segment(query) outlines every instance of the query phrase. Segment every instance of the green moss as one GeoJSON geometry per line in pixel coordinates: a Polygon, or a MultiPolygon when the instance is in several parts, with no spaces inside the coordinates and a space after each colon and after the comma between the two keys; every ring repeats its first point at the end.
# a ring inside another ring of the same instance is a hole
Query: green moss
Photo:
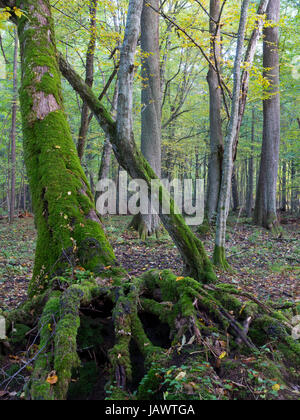
{"type": "Polygon", "coordinates": [[[72,376],[76,378],[70,385],[68,393],[68,399],[73,400],[78,400],[76,399],[84,400],[90,395],[93,390],[94,385],[96,384],[99,376],[99,369],[94,361],[90,361],[83,364],[75,375],[72,376]]]}
{"type": "MultiPolygon", "coordinates": [[[[62,99],[60,74],[58,66],[53,22],[43,8],[40,2],[27,1],[24,5],[26,17],[18,20],[18,30],[21,47],[22,83],[20,94],[25,160],[31,191],[38,235],[33,278],[29,288],[30,297],[42,292],[48,285],[49,278],[69,265],[81,264],[81,252],[85,255],[84,267],[95,272],[100,268],[114,263],[115,257],[101,226],[96,220],[93,198],[85,175],[79,161],[64,110],[62,99]],[[52,95],[56,102],[55,110],[45,115],[37,115],[38,95],[41,91],[44,96],[52,95]],[[39,22],[37,15],[43,16],[50,25],[44,25],[39,22]],[[92,258],[86,258],[87,248],[91,248],[92,258]],[[94,246],[89,246],[93,240],[94,246]]],[[[49,2],[44,0],[43,4],[50,10],[49,2]]]]}
{"type": "Polygon", "coordinates": [[[21,324],[16,324],[14,327],[14,328],[10,335],[10,339],[11,343],[16,344],[25,344],[26,342],[26,333],[30,331],[30,329],[28,326],[21,324]]]}
{"type": "Polygon", "coordinates": [[[139,386],[137,394],[137,399],[140,400],[153,400],[157,399],[157,395],[159,391],[160,386],[162,382],[162,377],[160,373],[160,369],[155,366],[150,369],[145,377],[144,377],[139,386]]]}
{"type": "Polygon", "coordinates": [[[215,245],[213,257],[213,264],[217,266],[224,270],[228,270],[230,267],[227,261],[226,260],[226,255],[225,248],[215,245]]]}
{"type": "Polygon", "coordinates": [[[108,393],[107,391],[108,398],[107,396],[106,400],[118,401],[122,401],[133,400],[135,399],[124,390],[115,386],[112,386],[108,393]]]}
{"type": "Polygon", "coordinates": [[[263,346],[270,340],[276,340],[278,341],[283,340],[287,337],[287,333],[286,329],[281,322],[272,317],[268,315],[264,315],[254,320],[253,324],[251,326],[249,331],[249,335],[253,342],[259,346],[263,346]]]}
{"type": "Polygon", "coordinates": [[[283,355],[287,364],[292,366],[296,368],[299,373],[300,367],[300,343],[289,336],[287,336],[284,341],[277,343],[277,347],[278,349],[283,355]]]}
{"type": "Polygon", "coordinates": [[[53,292],[45,306],[42,316],[39,323],[40,335],[39,355],[36,360],[33,374],[31,380],[30,394],[33,400],[49,400],[54,399],[54,394],[49,383],[46,382],[47,376],[52,370],[53,356],[49,348],[51,344],[52,330],[54,320],[60,316],[60,292],[53,292]]]}
{"type": "Polygon", "coordinates": [[[80,328],[78,334],[77,340],[79,349],[81,350],[99,347],[103,342],[102,332],[103,328],[97,319],[95,319],[82,315],[80,318],[80,328]]]}

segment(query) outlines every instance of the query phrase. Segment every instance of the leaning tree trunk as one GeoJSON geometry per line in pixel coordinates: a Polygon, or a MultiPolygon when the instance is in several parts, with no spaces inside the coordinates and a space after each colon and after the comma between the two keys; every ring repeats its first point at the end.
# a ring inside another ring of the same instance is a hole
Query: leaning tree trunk
{"type": "Polygon", "coordinates": [[[241,9],[241,15],[238,36],[234,69],[234,89],[233,94],[231,115],[228,133],[226,138],[223,162],[222,179],[220,197],[218,207],[217,224],[215,246],[213,259],[215,264],[225,268],[229,267],[225,256],[226,228],[231,196],[231,188],[233,169],[233,148],[234,140],[236,136],[237,128],[239,105],[240,90],[241,84],[241,66],[243,49],[243,45],[245,37],[248,10],[250,0],[244,0],[241,9]]]}
{"type": "MultiPolygon", "coordinates": [[[[159,36],[159,15],[152,8],[159,10],[159,0],[144,0],[141,21],[141,46],[142,66],[141,75],[142,79],[141,102],[141,149],[144,156],[147,160],[157,176],[161,178],[161,94],[159,36]]],[[[158,214],[151,214],[145,215],[138,214],[133,219],[131,226],[139,232],[141,238],[144,239],[154,234],[158,234],[160,222],[158,214]]]]}
{"type": "Polygon", "coordinates": [[[267,10],[267,19],[272,22],[271,26],[265,28],[264,33],[264,46],[263,57],[264,75],[269,83],[269,87],[266,93],[269,97],[263,101],[263,114],[264,118],[263,129],[263,138],[259,178],[257,188],[256,201],[254,219],[255,223],[269,229],[276,228],[278,224],[276,200],[277,185],[279,158],[280,136],[280,123],[279,60],[279,33],[280,5],[280,0],[270,0],[267,10]]]}
{"type": "MultiPolygon", "coordinates": [[[[209,87],[210,97],[210,155],[208,173],[207,215],[209,223],[215,219],[217,212],[218,202],[220,191],[222,171],[222,162],[224,147],[222,129],[221,108],[222,98],[218,75],[212,65],[210,66],[207,78],[209,87]]],[[[211,47],[211,55],[216,67],[220,72],[221,47],[220,42],[220,30],[218,30],[216,35],[217,26],[215,22],[218,21],[220,13],[220,0],[210,0],[210,25],[211,47]]]]}
{"type": "MultiPolygon", "coordinates": [[[[166,214],[161,211],[161,207],[169,200],[169,195],[160,182],[155,173],[136,146],[132,129],[131,117],[132,103],[132,93],[131,88],[133,81],[134,59],[134,51],[132,47],[130,49],[132,33],[128,30],[127,36],[129,47],[125,44],[121,56],[120,71],[122,75],[119,86],[118,127],[109,113],[100,102],[92,91],[64,59],[61,54],[59,57],[59,63],[62,74],[69,82],[72,86],[88,104],[105,133],[108,134],[116,157],[119,163],[129,174],[134,179],[141,179],[145,181],[147,185],[150,201],[152,181],[153,180],[162,193],[158,197],[160,204],[160,211],[159,215],[164,226],[174,241],[183,259],[187,273],[198,280],[206,282],[214,282],[216,278],[212,265],[206,253],[202,243],[192,232],[185,222],[183,216],[175,211],[175,202],[170,197],[170,213],[166,214]],[[125,49],[129,48],[129,52],[125,49]]],[[[136,16],[128,22],[136,23],[136,16]]],[[[139,27],[134,30],[138,31],[139,27]]]]}
{"type": "Polygon", "coordinates": [[[80,164],[63,107],[60,74],[57,62],[57,53],[49,0],[29,0],[19,5],[27,14],[17,21],[21,52],[21,61],[22,77],[20,95],[24,141],[24,155],[32,197],[38,236],[33,277],[29,291],[31,296],[46,287],[50,276],[57,273],[67,265],[81,265],[95,272],[100,271],[106,266],[114,262],[114,255],[111,247],[105,237],[94,206],[94,201],[88,182],[80,164]]]}

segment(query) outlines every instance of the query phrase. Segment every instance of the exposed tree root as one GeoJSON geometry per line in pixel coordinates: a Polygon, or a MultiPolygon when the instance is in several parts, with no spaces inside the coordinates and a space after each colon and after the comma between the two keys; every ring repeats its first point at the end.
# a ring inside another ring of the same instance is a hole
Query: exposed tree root
{"type": "MultiPolygon", "coordinates": [[[[226,398],[223,375],[231,377],[232,369],[225,374],[223,368],[231,363],[245,371],[243,360],[251,360],[272,393],[272,379],[287,389],[292,376],[295,383],[300,380],[296,373],[300,365],[300,344],[291,337],[290,319],[294,312],[290,309],[284,314],[257,300],[254,296],[228,285],[203,285],[190,278],[177,277],[169,271],[150,271],[140,279],[132,279],[120,271],[117,275],[108,269],[105,278],[79,280],[70,286],[66,280],[56,279],[52,283],[52,288],[43,298],[48,297],[39,321],[40,344],[34,363],[34,368],[26,394],[28,399],[39,400],[67,400],[74,373],[80,366],[84,352],[96,361],[95,340],[99,341],[98,351],[107,366],[106,381],[106,395],[111,399],[141,399],[162,398],[162,393],[170,394],[174,398],[226,398]],[[85,318],[92,313],[95,317],[89,322],[110,328],[111,340],[91,335],[86,344],[81,343],[82,332],[89,338],[88,329],[85,318]],[[158,346],[153,340],[149,328],[143,321],[146,314],[160,325],[166,325],[169,332],[169,337],[160,337],[158,346]],[[143,379],[134,397],[132,393],[137,367],[143,372],[143,379]],[[133,366],[131,349],[133,341],[138,353],[141,366],[133,366]],[[105,306],[111,308],[108,312],[103,310],[103,302],[111,302],[105,306]],[[204,382],[208,376],[211,382],[204,388],[204,382]],[[110,348],[106,347],[105,341],[112,343],[110,348]],[[186,363],[190,364],[188,371],[183,367],[186,363]],[[269,348],[270,356],[264,351],[269,348]],[[173,375],[173,382],[167,379],[173,375]],[[78,333],[80,327],[83,331],[78,333]]],[[[244,385],[238,382],[242,390],[252,388],[244,377],[244,385]]],[[[13,314],[6,314],[9,319],[13,314]]]]}
{"type": "Polygon", "coordinates": [[[158,240],[159,238],[160,230],[161,226],[160,224],[159,217],[155,215],[151,216],[146,216],[147,218],[151,218],[150,223],[146,223],[145,218],[140,214],[136,214],[133,218],[131,222],[127,228],[131,228],[139,233],[139,238],[142,240],[146,240],[147,238],[155,235],[158,240]]]}

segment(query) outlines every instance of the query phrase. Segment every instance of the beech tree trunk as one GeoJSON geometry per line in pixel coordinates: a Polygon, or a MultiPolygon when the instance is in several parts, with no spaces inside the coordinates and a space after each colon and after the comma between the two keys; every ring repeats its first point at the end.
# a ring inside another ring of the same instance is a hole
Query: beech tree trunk
{"type": "Polygon", "coordinates": [[[254,160],[253,155],[254,151],[255,133],[255,111],[253,107],[252,114],[252,122],[251,143],[251,155],[249,159],[248,160],[248,168],[247,181],[246,202],[246,214],[248,218],[252,217],[253,205],[253,198],[254,176],[254,160]]]}
{"type": "Polygon", "coordinates": [[[17,79],[18,61],[18,36],[16,28],[14,35],[15,39],[14,53],[13,70],[13,89],[12,110],[11,133],[11,186],[10,195],[9,222],[12,223],[14,219],[16,198],[16,190],[15,192],[16,184],[16,134],[17,112],[17,108],[18,86],[17,79]]]}
{"type": "Polygon", "coordinates": [[[38,235],[33,276],[29,289],[30,297],[47,287],[50,276],[63,271],[67,267],[80,265],[94,272],[102,272],[105,266],[113,264],[115,260],[113,251],[104,234],[94,206],[94,201],[88,182],[80,164],[63,107],[60,74],[57,61],[57,54],[50,2],[46,0],[29,0],[20,2],[20,7],[26,14],[17,22],[21,51],[21,62],[22,76],[20,94],[21,103],[25,161],[29,180],[38,235]]]}
{"type": "Polygon", "coordinates": [[[234,85],[230,123],[226,140],[223,161],[222,178],[221,189],[218,207],[217,225],[214,255],[214,263],[224,268],[228,267],[225,256],[225,243],[227,220],[229,210],[231,194],[231,188],[233,169],[233,149],[234,139],[236,138],[239,106],[240,91],[241,83],[241,67],[243,48],[244,43],[248,11],[250,0],[243,0],[241,11],[241,15],[238,36],[234,69],[234,85]]]}
{"type": "Polygon", "coordinates": [[[237,128],[235,138],[233,145],[233,157],[236,161],[238,145],[240,131],[245,111],[247,100],[249,87],[250,75],[250,70],[253,64],[257,47],[257,45],[261,35],[264,23],[263,17],[265,14],[270,0],[261,0],[257,12],[257,19],[255,27],[251,35],[250,41],[249,41],[245,57],[245,62],[246,66],[242,74],[241,88],[241,92],[239,102],[239,114],[237,124],[237,128]]]}
{"type": "MultiPolygon", "coordinates": [[[[218,76],[216,72],[212,66],[210,66],[207,78],[209,87],[210,101],[210,155],[208,173],[207,215],[210,224],[215,218],[217,213],[218,202],[220,191],[222,171],[222,162],[224,146],[222,130],[221,109],[222,104],[221,91],[218,76]]],[[[217,26],[215,22],[218,21],[220,13],[220,0],[210,0],[210,25],[211,47],[211,58],[220,72],[220,59],[221,55],[220,34],[220,29],[217,33],[215,37],[217,26]]]]}
{"type": "Polygon", "coordinates": [[[264,77],[268,80],[270,85],[266,93],[270,96],[263,102],[263,115],[264,119],[263,128],[263,138],[260,168],[256,200],[254,219],[255,223],[269,229],[275,228],[278,224],[277,213],[276,199],[278,172],[280,139],[280,108],[279,53],[279,27],[278,27],[280,16],[280,0],[270,0],[267,10],[267,17],[274,25],[265,28],[264,33],[263,64],[264,70],[264,77]]]}
{"type": "Polygon", "coordinates": [[[239,198],[238,183],[235,164],[233,167],[232,180],[232,198],[233,204],[232,208],[234,212],[238,211],[239,207],[239,198]]]}
{"type": "MultiPolygon", "coordinates": [[[[141,149],[144,156],[147,160],[159,179],[161,176],[161,91],[160,68],[159,28],[159,14],[154,11],[150,6],[157,10],[159,9],[159,0],[144,0],[141,21],[141,43],[142,69],[141,73],[142,79],[141,102],[141,149]]],[[[148,236],[158,233],[160,222],[159,216],[154,214],[143,215],[139,214],[133,218],[131,226],[138,230],[141,238],[144,239],[148,236]]],[[[147,200],[147,196],[143,199],[147,200]]]]}
{"type": "MultiPolygon", "coordinates": [[[[112,146],[109,134],[105,134],[105,140],[102,153],[100,167],[99,166],[98,180],[100,181],[106,179],[108,179],[109,175],[110,166],[112,153],[112,146]]],[[[111,115],[115,121],[117,108],[118,92],[118,86],[116,85],[113,98],[111,110],[111,115]]],[[[96,203],[99,197],[100,193],[100,192],[96,191],[95,197],[95,201],[96,203]]]]}

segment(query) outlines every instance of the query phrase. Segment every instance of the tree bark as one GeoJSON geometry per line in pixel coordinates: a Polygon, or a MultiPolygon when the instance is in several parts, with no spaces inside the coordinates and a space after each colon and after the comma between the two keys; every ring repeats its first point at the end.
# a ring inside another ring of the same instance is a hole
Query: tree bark
{"type": "MultiPolygon", "coordinates": [[[[108,179],[112,152],[112,147],[110,139],[110,136],[106,134],[102,152],[101,163],[99,168],[98,179],[100,181],[106,179],[108,179]]],[[[114,91],[113,102],[112,101],[111,115],[115,121],[117,108],[118,92],[118,86],[116,86],[114,91]]],[[[95,196],[95,202],[96,200],[96,203],[100,193],[97,190],[95,196]]]]}
{"type": "MultiPolygon", "coordinates": [[[[147,160],[159,179],[161,176],[161,91],[160,68],[159,28],[159,14],[152,9],[159,10],[159,0],[144,0],[141,18],[141,46],[142,66],[141,75],[142,79],[141,100],[141,149],[144,156],[147,160]]],[[[141,238],[144,239],[154,234],[158,234],[160,222],[159,216],[155,214],[142,215],[138,214],[133,219],[131,226],[138,231],[141,238]]],[[[147,196],[143,199],[147,200],[147,196]]]]}
{"type": "Polygon", "coordinates": [[[236,167],[234,164],[233,168],[232,179],[232,198],[233,204],[232,208],[234,212],[238,211],[239,207],[239,198],[238,183],[236,171],[236,167]]]}
{"type": "Polygon", "coordinates": [[[279,27],[278,27],[280,16],[280,0],[270,0],[267,10],[267,18],[274,24],[270,27],[266,27],[264,31],[264,47],[263,58],[264,76],[268,81],[270,85],[266,93],[269,97],[263,101],[263,115],[264,119],[263,128],[263,139],[261,156],[260,169],[257,192],[254,219],[255,223],[269,229],[275,228],[278,224],[276,199],[279,157],[280,135],[280,90],[279,83],[279,27]]]}
{"type": "MultiPolygon", "coordinates": [[[[90,32],[91,36],[87,51],[86,58],[86,78],[85,80],[88,86],[92,87],[94,79],[94,57],[96,45],[96,24],[97,8],[98,0],[91,0],[89,8],[90,18],[90,32]]],[[[90,123],[89,114],[90,113],[88,105],[84,101],[83,103],[81,115],[81,123],[79,133],[77,146],[77,150],[80,161],[82,160],[84,153],[86,141],[87,136],[90,123]]]]}
{"type": "Polygon", "coordinates": [[[252,217],[253,205],[254,204],[253,199],[254,174],[254,160],[253,155],[254,151],[255,133],[255,111],[253,107],[252,114],[252,121],[251,142],[251,155],[249,159],[248,160],[248,171],[247,182],[246,203],[246,214],[248,218],[252,217]]]}
{"type": "Polygon", "coordinates": [[[241,11],[241,15],[238,36],[234,69],[234,87],[233,94],[231,115],[228,132],[226,139],[225,146],[222,169],[222,178],[221,189],[218,207],[217,225],[214,255],[214,263],[224,268],[228,267],[225,256],[225,243],[227,219],[229,211],[231,192],[231,187],[233,168],[233,145],[237,130],[237,126],[239,106],[239,102],[241,82],[241,66],[243,49],[243,45],[245,37],[248,10],[250,0],[243,0],[241,11]]]}
{"type": "MultiPolygon", "coordinates": [[[[210,66],[207,78],[209,87],[210,101],[210,109],[209,113],[210,117],[210,155],[208,173],[207,215],[210,224],[215,218],[217,213],[218,202],[220,191],[222,171],[222,163],[224,147],[222,128],[221,110],[222,102],[222,95],[220,87],[218,75],[212,66],[210,66]]],[[[220,69],[221,48],[220,41],[220,28],[215,37],[217,26],[215,22],[218,21],[220,13],[220,0],[210,0],[210,25],[211,47],[211,58],[214,63],[216,68],[220,69]]]]}
{"type": "Polygon", "coordinates": [[[49,278],[69,266],[74,267],[80,265],[94,272],[101,272],[105,266],[113,264],[115,259],[112,249],[105,236],[94,206],[94,201],[88,182],[80,164],[63,107],[60,74],[57,61],[57,52],[50,4],[48,0],[29,0],[21,2],[20,6],[26,15],[17,21],[21,52],[21,63],[22,77],[20,93],[25,160],[32,197],[38,236],[33,277],[29,289],[29,296],[39,293],[48,286],[49,278]]]}
{"type": "Polygon", "coordinates": [[[18,84],[17,78],[18,64],[18,36],[16,28],[15,30],[14,36],[15,38],[14,54],[13,67],[13,91],[12,110],[11,133],[11,182],[10,199],[10,203],[9,222],[13,224],[15,213],[16,191],[15,192],[16,184],[16,134],[17,112],[18,84]]]}
{"type": "Polygon", "coordinates": [[[261,35],[264,23],[263,17],[265,14],[270,0],[261,0],[257,12],[258,17],[255,28],[252,33],[248,46],[244,61],[246,65],[245,69],[243,70],[241,86],[241,93],[239,101],[239,115],[237,125],[237,129],[235,138],[233,146],[233,154],[234,160],[236,160],[237,154],[238,144],[240,131],[245,111],[247,100],[249,87],[250,75],[250,71],[254,61],[257,45],[261,35]]]}

